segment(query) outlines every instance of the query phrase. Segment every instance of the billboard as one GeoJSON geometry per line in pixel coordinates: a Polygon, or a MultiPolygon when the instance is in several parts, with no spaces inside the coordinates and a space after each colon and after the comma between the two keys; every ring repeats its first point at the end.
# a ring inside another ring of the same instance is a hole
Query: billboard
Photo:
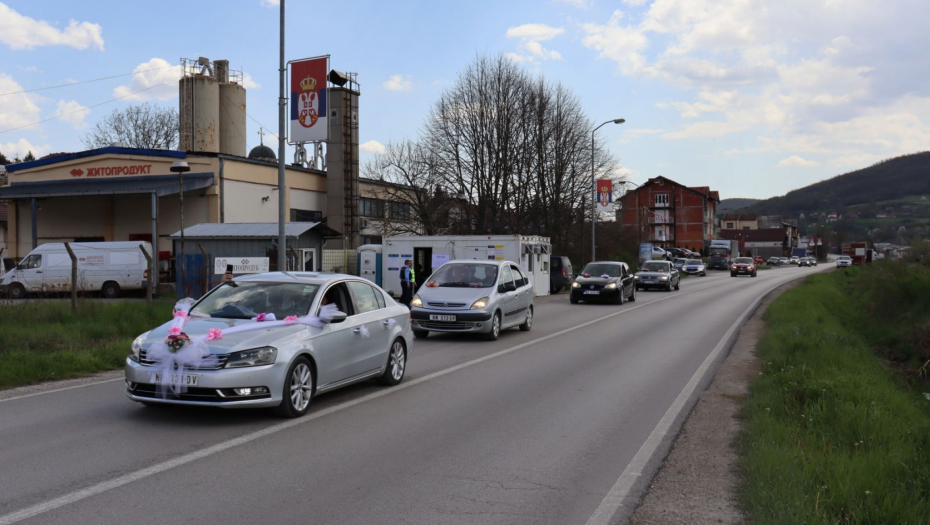
{"type": "Polygon", "coordinates": [[[597,210],[600,212],[608,212],[613,211],[612,200],[612,180],[598,180],[596,185],[597,191],[597,210]]]}
{"type": "Polygon", "coordinates": [[[289,143],[293,144],[305,142],[320,142],[327,141],[329,137],[327,95],[327,77],[329,69],[329,56],[313,58],[289,62],[290,72],[290,126],[289,143]]]}

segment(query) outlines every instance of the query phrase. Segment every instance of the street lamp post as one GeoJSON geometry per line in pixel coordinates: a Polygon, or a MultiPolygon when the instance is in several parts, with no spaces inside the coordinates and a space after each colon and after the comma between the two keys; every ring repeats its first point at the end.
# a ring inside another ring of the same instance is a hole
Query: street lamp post
{"type": "Polygon", "coordinates": [[[180,267],[181,277],[180,284],[181,290],[178,291],[182,293],[186,282],[185,240],[184,225],[183,174],[190,171],[189,165],[184,161],[176,161],[170,166],[170,171],[179,175],[179,206],[180,210],[179,215],[181,240],[180,243],[180,267]]]}
{"type": "Polygon", "coordinates": [[[621,124],[625,122],[625,119],[621,118],[604,122],[592,130],[592,145],[591,158],[592,180],[592,192],[591,235],[591,262],[595,261],[596,257],[595,239],[596,231],[595,233],[597,206],[597,189],[596,180],[595,157],[595,135],[596,131],[605,125],[610,123],[621,124]]]}

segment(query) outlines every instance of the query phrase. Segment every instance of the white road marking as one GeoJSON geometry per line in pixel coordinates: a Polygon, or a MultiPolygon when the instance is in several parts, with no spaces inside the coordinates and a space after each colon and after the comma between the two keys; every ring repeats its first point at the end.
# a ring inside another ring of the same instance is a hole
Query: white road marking
{"type": "Polygon", "coordinates": [[[635,310],[705,289],[703,288],[680,292],[646,303],[628,307],[610,314],[586,322],[509,348],[492,354],[456,365],[399,385],[357,398],[308,415],[272,426],[135,471],[2,516],[0,516],[0,525],[10,525],[120,487],[221,452],[315,420],[369,401],[384,397],[478,364],[507,355],[514,352],[635,310]]]}
{"type": "Polygon", "coordinates": [[[813,272],[794,277],[778,284],[754,300],[751,304],[730,327],[722,338],[696,371],[635,455],[606,496],[586,523],[586,525],[608,525],[629,494],[634,484],[658,448],[674,422],[681,412],[714,361],[727,345],[732,336],[742,325],[746,318],[754,312],[762,300],[770,293],[784,284],[800,278],[810,276],[813,272]]]}
{"type": "Polygon", "coordinates": [[[2,399],[0,399],[0,403],[28,398],[48,394],[71,390],[81,388],[118,381],[125,381],[124,377],[120,377],[118,378],[105,380],[67,387],[32,393],[19,396],[2,399]]]}

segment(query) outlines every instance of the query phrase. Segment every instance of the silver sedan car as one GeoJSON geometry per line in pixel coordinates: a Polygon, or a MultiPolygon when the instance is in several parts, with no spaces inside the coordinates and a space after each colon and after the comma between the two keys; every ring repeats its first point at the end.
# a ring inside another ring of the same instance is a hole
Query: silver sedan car
{"type": "Polygon", "coordinates": [[[315,395],[372,378],[379,378],[383,384],[396,385],[402,381],[412,341],[408,310],[371,282],[349,275],[298,272],[284,273],[276,272],[237,278],[214,289],[190,307],[182,335],[174,320],[140,336],[134,341],[125,366],[126,394],[130,399],[147,405],[166,404],[210,406],[226,408],[269,407],[284,417],[299,417],[307,412],[315,395]],[[153,355],[180,337],[204,345],[204,360],[170,375],[171,363],[153,355]],[[179,389],[165,388],[177,384],[179,389]]]}
{"type": "Polygon", "coordinates": [[[420,287],[411,304],[412,331],[416,337],[427,337],[431,331],[442,332],[475,332],[484,334],[486,339],[496,340],[503,329],[517,326],[524,331],[530,331],[533,321],[535,292],[527,274],[515,263],[504,261],[457,260],[446,263],[439,269],[420,287]]]}

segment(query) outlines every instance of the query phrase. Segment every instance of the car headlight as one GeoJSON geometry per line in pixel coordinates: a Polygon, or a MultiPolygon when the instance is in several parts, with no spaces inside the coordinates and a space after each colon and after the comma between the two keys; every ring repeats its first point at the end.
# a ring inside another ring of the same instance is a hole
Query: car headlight
{"type": "Polygon", "coordinates": [[[128,357],[134,361],[138,362],[141,350],[143,350],[141,346],[150,333],[150,331],[142,334],[133,340],[131,345],[130,352],[128,357]]]}
{"type": "Polygon", "coordinates": [[[637,274],[635,274],[634,277],[634,279],[638,280],[639,278],[640,280],[640,276],[637,274]]]}
{"type": "Polygon", "coordinates": [[[610,283],[605,286],[605,289],[610,289],[610,290],[618,288],[616,283],[610,283]]]}
{"type": "Polygon", "coordinates": [[[411,301],[411,306],[414,307],[422,307],[423,303],[422,304],[422,299],[418,296],[420,295],[415,295],[411,301]]]}
{"type": "Polygon", "coordinates": [[[483,297],[474,302],[471,306],[471,309],[483,309],[487,306],[489,301],[489,297],[483,297]]]}
{"type": "Polygon", "coordinates": [[[668,276],[663,275],[663,276],[660,277],[660,280],[664,281],[668,280],[668,276]]]}
{"type": "Polygon", "coordinates": [[[274,364],[276,357],[277,349],[273,347],[262,347],[234,353],[230,355],[228,362],[227,360],[226,368],[247,367],[274,364]]]}
{"type": "Polygon", "coordinates": [[[573,282],[572,284],[572,288],[580,288],[581,285],[577,282],[573,282]]]}

